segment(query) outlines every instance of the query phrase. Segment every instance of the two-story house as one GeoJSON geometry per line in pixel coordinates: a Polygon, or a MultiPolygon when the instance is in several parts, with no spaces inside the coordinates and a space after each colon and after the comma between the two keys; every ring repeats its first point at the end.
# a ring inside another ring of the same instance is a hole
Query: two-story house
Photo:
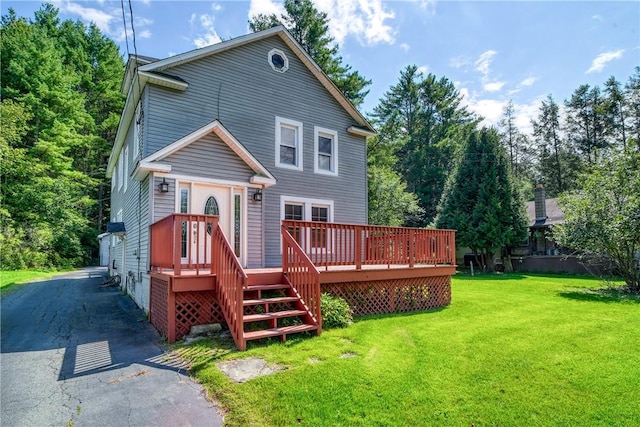
{"type": "MultiPolygon", "coordinates": [[[[323,229],[293,231],[293,224],[322,223],[367,224],[366,138],[374,134],[374,129],[284,28],[277,27],[160,60],[142,56],[129,58],[121,90],[128,95],[107,169],[111,182],[111,220],[127,230],[111,236],[110,267],[139,306],[151,313],[152,322],[171,339],[183,334],[188,325],[216,318],[215,311],[229,324],[233,309],[243,310],[233,286],[220,286],[224,271],[235,270],[235,284],[247,288],[246,270],[279,267],[290,261],[281,225],[286,221],[295,238],[293,244],[307,245],[306,253],[331,264],[349,241],[346,231],[323,229]],[[175,333],[175,311],[184,328],[175,333]],[[198,279],[179,283],[177,278],[191,275],[198,279]],[[202,308],[211,298],[219,308],[202,308]],[[234,255],[217,259],[220,251],[234,255]],[[231,305],[219,300],[233,298],[231,305]],[[158,321],[158,306],[164,312],[158,321]]],[[[318,322],[319,302],[304,301],[303,291],[292,289],[309,313],[306,320],[318,322]]],[[[351,262],[361,257],[362,247],[350,248],[351,262]]]]}

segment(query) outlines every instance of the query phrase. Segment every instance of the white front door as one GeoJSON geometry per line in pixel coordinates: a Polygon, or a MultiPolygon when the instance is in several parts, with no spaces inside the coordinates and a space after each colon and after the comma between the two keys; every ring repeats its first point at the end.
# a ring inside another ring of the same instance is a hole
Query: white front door
{"type": "MultiPolygon", "coordinates": [[[[204,184],[193,184],[193,196],[191,202],[191,213],[196,214],[218,215],[220,226],[224,234],[239,258],[241,254],[240,250],[242,239],[240,224],[242,224],[242,207],[238,205],[242,201],[241,192],[231,187],[220,186],[204,184]]],[[[205,236],[205,239],[199,239],[198,248],[192,248],[193,257],[197,257],[197,263],[211,263],[211,255],[208,250],[205,250],[205,244],[210,248],[210,241],[212,232],[206,224],[200,224],[199,236],[205,236]]],[[[191,261],[196,263],[196,258],[191,261]]]]}

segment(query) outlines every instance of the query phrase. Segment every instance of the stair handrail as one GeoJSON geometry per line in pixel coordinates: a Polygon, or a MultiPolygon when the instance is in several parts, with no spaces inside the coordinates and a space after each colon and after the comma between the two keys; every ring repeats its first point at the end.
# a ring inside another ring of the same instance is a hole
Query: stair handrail
{"type": "Polygon", "coordinates": [[[320,272],[295,239],[289,232],[286,226],[282,223],[281,227],[282,245],[282,265],[283,273],[303,304],[308,315],[317,327],[317,334],[322,333],[322,323],[320,285],[320,272]]]}
{"type": "Polygon", "coordinates": [[[248,281],[248,277],[237,258],[219,223],[218,223],[212,237],[212,269],[214,274],[216,274],[217,284],[215,291],[217,299],[237,348],[241,351],[246,350],[246,340],[244,339],[243,324],[243,289],[247,287],[248,281]]]}

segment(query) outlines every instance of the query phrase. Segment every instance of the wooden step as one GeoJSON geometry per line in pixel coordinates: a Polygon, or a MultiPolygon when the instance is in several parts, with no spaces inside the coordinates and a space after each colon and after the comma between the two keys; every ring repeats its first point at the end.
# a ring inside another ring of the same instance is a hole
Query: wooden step
{"type": "Polygon", "coordinates": [[[251,299],[242,301],[244,306],[252,305],[269,304],[282,303],[299,301],[299,298],[295,297],[277,297],[273,298],[251,299]]]}
{"type": "Polygon", "coordinates": [[[297,333],[314,330],[317,330],[317,326],[313,325],[303,324],[304,325],[299,325],[282,327],[248,332],[244,332],[244,336],[245,340],[250,340],[266,338],[271,337],[281,336],[285,336],[289,334],[297,333]]]}
{"type": "Polygon", "coordinates": [[[279,290],[288,289],[290,285],[282,284],[271,284],[267,285],[251,285],[244,289],[245,292],[255,291],[262,290],[279,290]]]}
{"type": "Polygon", "coordinates": [[[249,315],[244,315],[243,319],[245,323],[250,322],[261,321],[275,319],[290,317],[299,316],[307,314],[307,312],[303,310],[287,310],[275,312],[265,313],[249,315]]]}

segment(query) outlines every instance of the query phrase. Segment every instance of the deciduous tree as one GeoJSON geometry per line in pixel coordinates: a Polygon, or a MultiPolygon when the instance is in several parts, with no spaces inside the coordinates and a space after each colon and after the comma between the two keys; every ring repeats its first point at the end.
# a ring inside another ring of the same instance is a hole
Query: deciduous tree
{"type": "Polygon", "coordinates": [[[555,237],[562,245],[576,250],[590,262],[608,261],[625,281],[628,290],[635,293],[640,293],[640,153],[627,151],[620,153],[613,153],[582,177],[579,191],[561,196],[560,202],[565,215],[565,223],[556,227],[554,231],[555,237]]]}

